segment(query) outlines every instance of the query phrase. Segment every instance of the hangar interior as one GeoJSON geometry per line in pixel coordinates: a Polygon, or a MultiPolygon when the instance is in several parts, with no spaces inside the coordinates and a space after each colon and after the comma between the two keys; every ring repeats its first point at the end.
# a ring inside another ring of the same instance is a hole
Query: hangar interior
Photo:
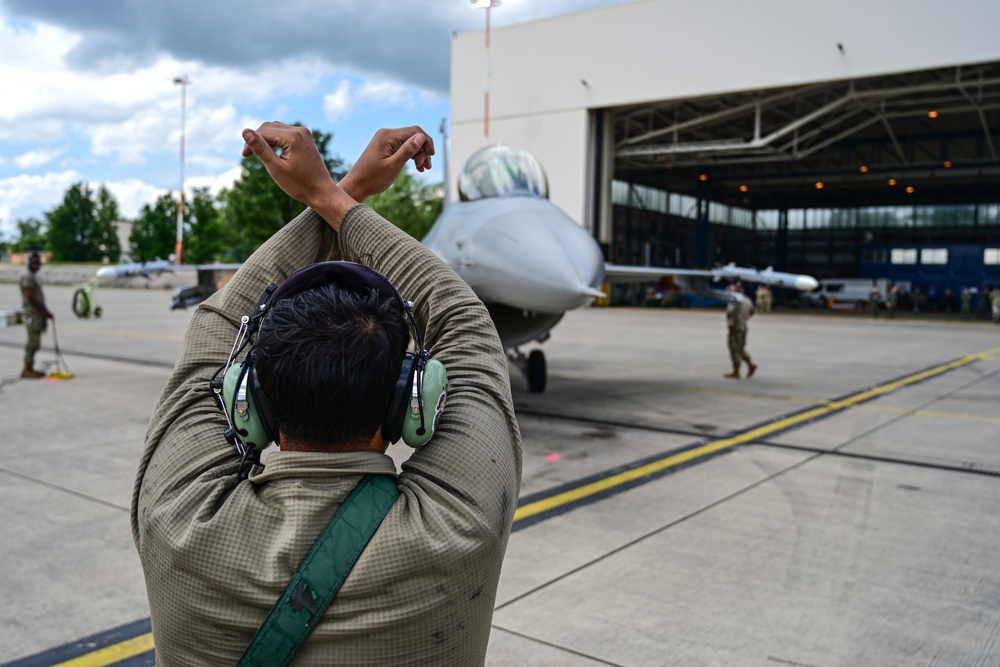
{"type": "Polygon", "coordinates": [[[895,277],[930,290],[1000,283],[1000,67],[1000,61],[871,77],[595,110],[595,125],[613,129],[613,176],[613,209],[608,259],[620,264],[709,266],[725,261],[826,277],[895,277]],[[947,248],[957,245],[977,248],[972,252],[953,252],[949,262],[947,248]]]}

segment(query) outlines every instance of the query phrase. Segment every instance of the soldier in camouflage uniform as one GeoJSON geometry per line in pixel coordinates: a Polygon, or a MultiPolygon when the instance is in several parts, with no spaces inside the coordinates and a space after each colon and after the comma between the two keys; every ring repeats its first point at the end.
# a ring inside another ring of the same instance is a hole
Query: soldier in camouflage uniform
{"type": "Polygon", "coordinates": [[[44,377],[44,373],[35,371],[33,367],[35,354],[40,347],[42,333],[47,329],[47,320],[54,317],[46,306],[41,284],[36,274],[41,266],[41,258],[38,252],[30,252],[28,259],[28,272],[20,278],[20,287],[23,299],[22,304],[28,337],[25,349],[24,366],[20,378],[35,379],[44,377]]]}
{"type": "Polygon", "coordinates": [[[728,329],[728,345],[733,367],[732,372],[724,375],[725,378],[739,379],[741,362],[745,361],[748,367],[747,378],[751,378],[757,368],[745,350],[747,331],[747,323],[755,310],[748,297],[743,294],[741,285],[737,283],[731,283],[727,286],[727,290],[730,294],[726,309],[726,318],[728,329]]]}

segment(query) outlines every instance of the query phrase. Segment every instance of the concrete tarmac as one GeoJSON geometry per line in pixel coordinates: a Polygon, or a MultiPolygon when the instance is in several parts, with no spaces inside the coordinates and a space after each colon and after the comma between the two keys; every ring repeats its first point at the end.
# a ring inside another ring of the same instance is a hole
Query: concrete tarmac
{"type": "MultiPolygon", "coordinates": [[[[1000,414],[1000,328],[984,322],[867,319],[864,315],[769,314],[752,318],[747,348],[760,368],[750,380],[729,380],[723,315],[719,310],[585,309],[569,313],[544,346],[550,375],[546,394],[532,395],[517,370],[511,375],[524,445],[522,496],[500,583],[487,664],[493,666],[683,666],[1000,665],[1000,414]]],[[[56,315],[56,335],[72,380],[20,380],[24,327],[0,327],[0,563],[0,665],[151,665],[144,582],[127,521],[131,489],[148,416],[171,367],[191,313],[168,310],[169,291],[100,289],[101,320],[76,320],[70,309],[72,288],[52,285],[45,292],[56,315]]],[[[16,309],[20,302],[15,285],[0,284],[0,310],[16,309]]],[[[36,360],[55,364],[51,328],[36,360]]],[[[399,445],[391,450],[399,461],[407,454],[399,445]]]]}

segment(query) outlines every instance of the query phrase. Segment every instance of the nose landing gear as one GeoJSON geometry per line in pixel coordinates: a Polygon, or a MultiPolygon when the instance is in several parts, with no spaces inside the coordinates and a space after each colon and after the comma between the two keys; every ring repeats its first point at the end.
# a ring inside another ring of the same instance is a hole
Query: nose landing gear
{"type": "Polygon", "coordinates": [[[507,353],[512,363],[521,370],[528,382],[529,391],[533,393],[543,393],[546,387],[547,377],[547,367],[544,352],[537,349],[533,350],[526,356],[517,348],[507,353]]]}

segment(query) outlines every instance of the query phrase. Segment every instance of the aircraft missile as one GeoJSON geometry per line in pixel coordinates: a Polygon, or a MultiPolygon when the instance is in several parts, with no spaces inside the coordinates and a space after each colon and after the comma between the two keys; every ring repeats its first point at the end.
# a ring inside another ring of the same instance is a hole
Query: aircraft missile
{"type": "Polygon", "coordinates": [[[738,267],[733,264],[729,264],[712,271],[713,275],[718,279],[738,280],[755,283],[760,283],[808,292],[817,288],[819,283],[814,277],[807,275],[778,272],[769,267],[762,271],[752,268],[738,267]]]}
{"type": "Polygon", "coordinates": [[[106,282],[139,276],[150,278],[166,271],[171,271],[175,267],[169,260],[157,260],[140,263],[133,263],[105,266],[97,270],[95,275],[99,281],[106,282]]]}

